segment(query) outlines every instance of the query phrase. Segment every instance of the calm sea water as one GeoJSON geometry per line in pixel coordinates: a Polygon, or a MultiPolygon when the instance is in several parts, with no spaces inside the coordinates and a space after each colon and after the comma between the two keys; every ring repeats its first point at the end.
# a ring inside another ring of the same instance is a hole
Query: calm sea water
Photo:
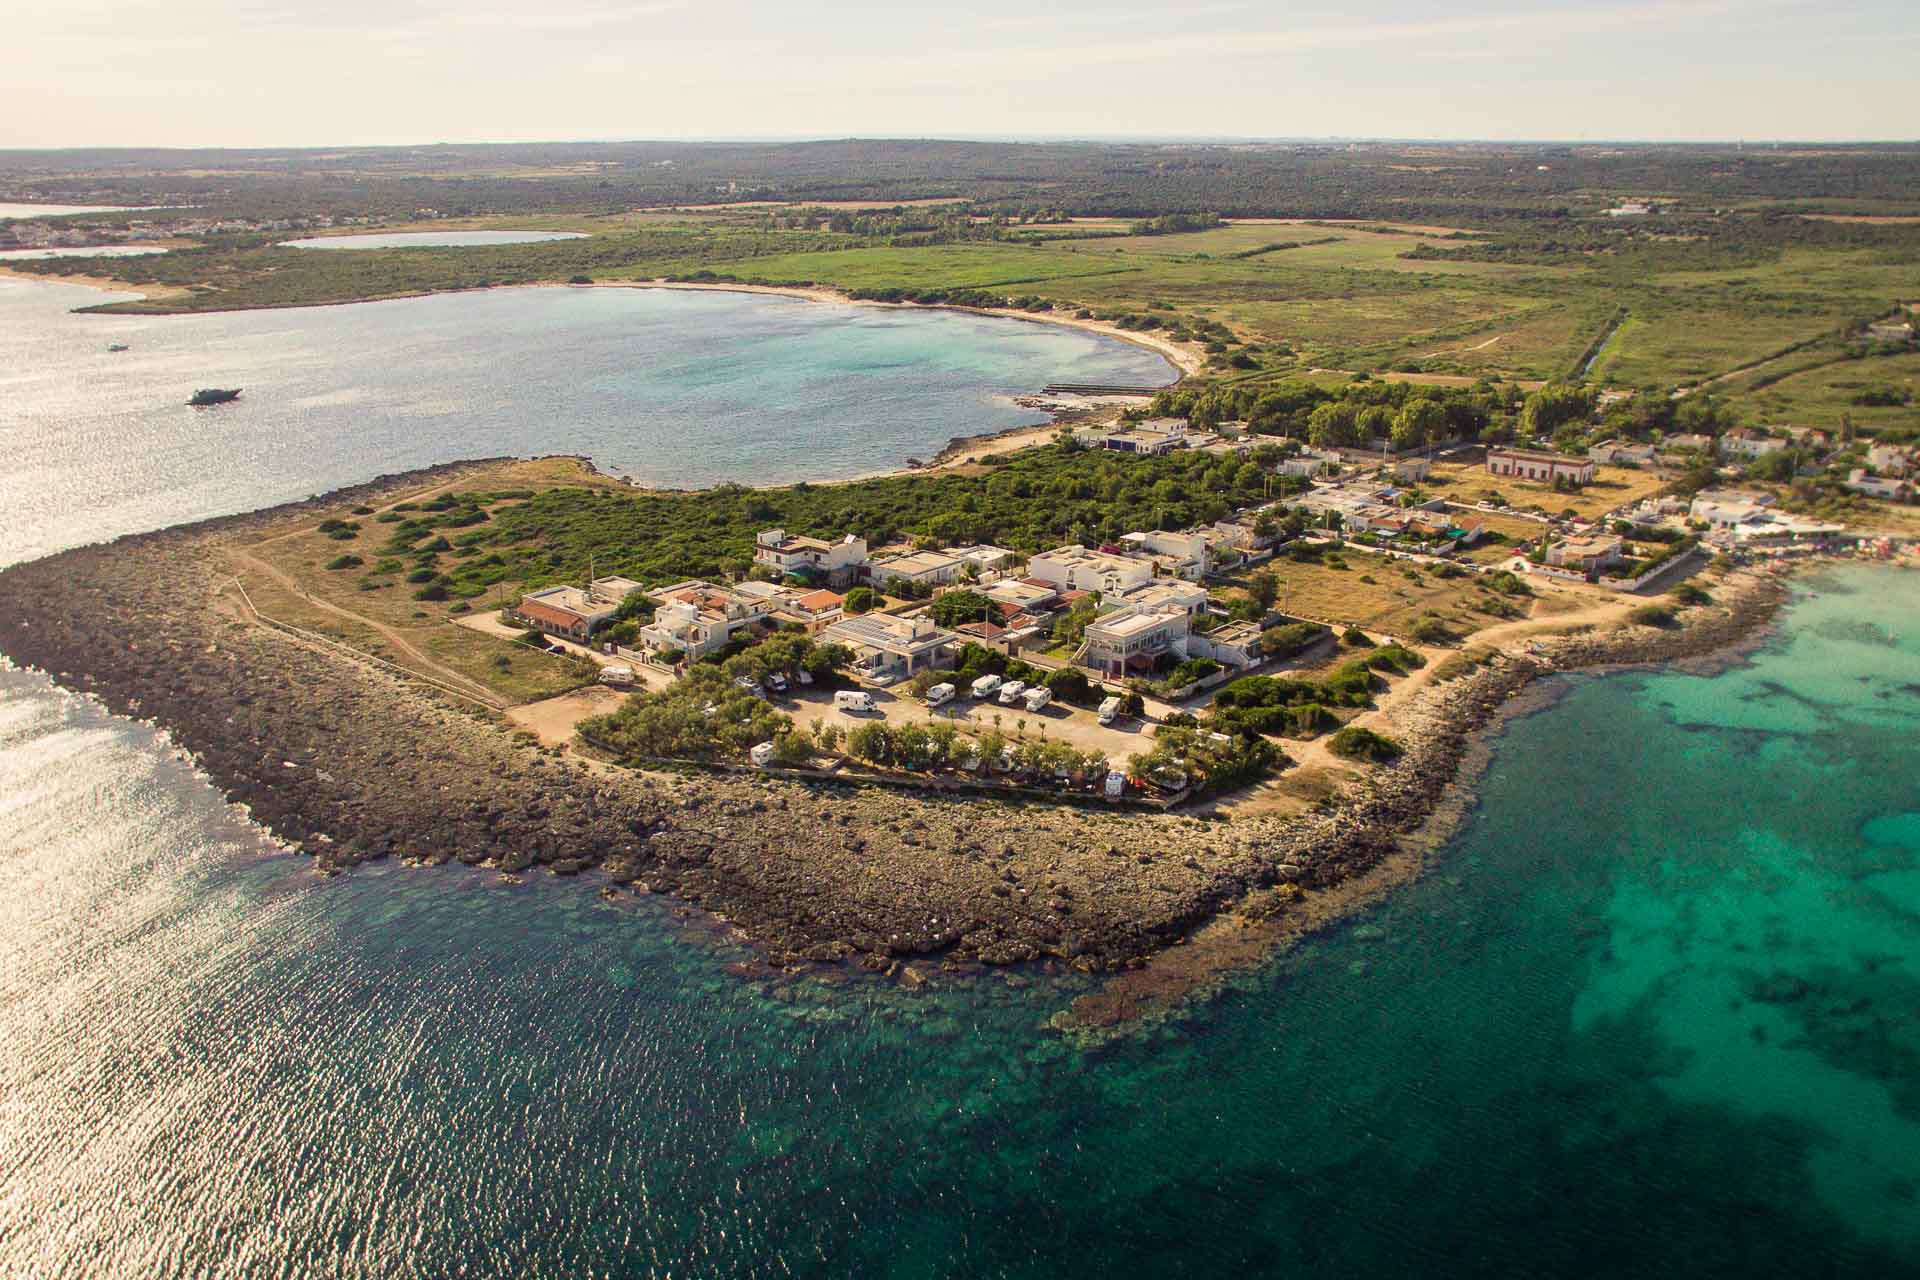
{"type": "Polygon", "coordinates": [[[450,247],[506,245],[586,238],[582,233],[490,230],[449,231],[352,234],[305,238],[283,242],[283,246],[334,251],[419,247],[450,247]]]}
{"type": "MultiPolygon", "coordinates": [[[[868,979],[749,984],[725,973],[738,945],[652,901],[605,903],[582,881],[499,886],[480,873],[375,867],[320,883],[230,811],[159,738],[27,673],[0,671],[0,1274],[40,1277],[974,1275],[1834,1275],[1920,1275],[1920,574],[1864,567],[1833,571],[1808,588],[1753,664],[1712,677],[1666,673],[1566,679],[1557,705],[1513,725],[1499,744],[1478,811],[1424,880],[1155,1027],[1088,1051],[1045,1029],[1079,981],[1027,973],[909,994],[868,979]]],[[[90,527],[111,534],[125,510],[94,507],[90,527]]],[[[91,501],[84,469],[68,500],[91,501]]]]}
{"type": "Polygon", "coordinates": [[[952,436],[1046,421],[1007,398],[1056,380],[1161,383],[1173,372],[1156,353],[1075,329],[947,312],[889,310],[738,293],[611,289],[517,289],[337,307],[179,317],[76,315],[70,309],[114,296],[76,286],[0,279],[0,564],[116,534],[269,505],[399,470],[478,455],[584,453],[603,468],[665,487],[852,477],[933,455],[952,436]],[[199,387],[243,387],[243,400],[212,411],[189,410],[186,400],[199,387]]]}
{"type": "Polygon", "coordinates": [[[1223,1274],[1430,1275],[1896,1275],[1920,1268],[1920,644],[1920,575],[1853,569],[1824,578],[1752,667],[1709,678],[1669,674],[1575,679],[1557,706],[1516,724],[1500,743],[1479,812],[1424,881],[1157,1028],[1088,1052],[1042,1027],[1078,988],[1062,978],[987,979],[913,996],[867,980],[755,985],[725,975],[731,943],[676,920],[660,901],[606,903],[577,881],[504,888],[475,873],[374,868],[323,884],[268,848],[144,731],[16,673],[0,679],[0,1273],[42,1276],[577,1276],[1223,1274]]]}

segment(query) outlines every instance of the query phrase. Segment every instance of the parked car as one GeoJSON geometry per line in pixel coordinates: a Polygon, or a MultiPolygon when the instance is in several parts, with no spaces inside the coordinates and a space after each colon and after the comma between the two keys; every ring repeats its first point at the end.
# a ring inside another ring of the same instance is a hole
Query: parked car
{"type": "Polygon", "coordinates": [[[788,689],[788,682],[784,675],[777,672],[768,675],[765,683],[767,688],[777,693],[786,693],[788,689]]]}
{"type": "Polygon", "coordinates": [[[1018,699],[1024,695],[1027,685],[1022,681],[1014,680],[1000,686],[997,699],[1000,704],[1010,706],[1015,704],[1018,699]]]}
{"type": "Polygon", "coordinates": [[[755,697],[764,697],[764,692],[759,682],[747,677],[741,677],[734,680],[735,685],[743,691],[755,697]]]}

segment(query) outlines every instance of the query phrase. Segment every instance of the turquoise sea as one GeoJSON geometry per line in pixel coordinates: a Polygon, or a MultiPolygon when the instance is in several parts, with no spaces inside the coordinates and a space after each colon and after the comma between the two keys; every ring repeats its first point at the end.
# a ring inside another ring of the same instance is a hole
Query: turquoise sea
{"type": "MultiPolygon", "coordinates": [[[[1376,1276],[1920,1276],[1920,573],[1850,565],[1806,581],[1767,647],[1721,674],[1635,673],[1557,679],[1553,704],[1511,724],[1497,743],[1478,808],[1423,879],[1157,1024],[1087,1048],[1047,1028],[1087,980],[1030,969],[907,992],[867,976],[753,982],[730,973],[740,942],[659,899],[602,901],[590,879],[501,886],[482,873],[375,866],[323,883],[230,811],[157,736],[25,672],[0,670],[0,1277],[401,1277],[1277,1275],[1376,1276]]],[[[79,516],[8,515],[25,539],[62,546],[79,516]]],[[[75,482],[65,499],[104,535],[130,518],[75,482]]],[[[305,446],[351,480],[384,466],[323,437],[305,446]]],[[[223,484],[271,492],[274,472],[238,453],[223,484]]]]}

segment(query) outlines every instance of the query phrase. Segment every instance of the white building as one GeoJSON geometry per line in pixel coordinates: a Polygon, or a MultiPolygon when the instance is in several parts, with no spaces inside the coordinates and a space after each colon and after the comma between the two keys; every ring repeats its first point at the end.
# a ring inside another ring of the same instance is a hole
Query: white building
{"type": "Polygon", "coordinates": [[[767,619],[768,607],[766,601],[694,579],[652,592],[651,597],[660,602],[651,623],[640,628],[637,636],[643,646],[656,652],[679,650],[690,661],[725,648],[738,634],[767,619]]]}
{"type": "Polygon", "coordinates": [[[822,578],[831,586],[844,586],[852,582],[867,560],[867,545],[864,540],[850,535],[835,543],[803,536],[790,536],[782,529],[772,529],[761,533],[756,537],[755,562],[783,575],[793,574],[822,578]]]}
{"type": "Polygon", "coordinates": [[[871,581],[883,587],[892,580],[899,579],[928,587],[944,585],[959,579],[967,561],[948,553],[936,551],[919,551],[872,562],[868,568],[871,581]]]}
{"type": "Polygon", "coordinates": [[[1153,564],[1149,561],[1093,550],[1077,545],[1067,545],[1029,558],[1027,570],[1028,576],[1063,590],[1074,589],[1107,593],[1119,593],[1147,583],[1153,578],[1153,564]]]}
{"type": "Polygon", "coordinates": [[[843,618],[820,633],[823,642],[844,645],[855,654],[854,672],[870,680],[885,681],[909,677],[917,672],[939,666],[959,639],[926,617],[904,618],[881,613],[843,618]]]}
{"type": "Polygon", "coordinates": [[[1883,476],[1907,476],[1914,468],[1913,451],[1902,446],[1890,444],[1875,444],[1868,449],[1866,460],[1869,468],[1883,476]]]}
{"type": "Polygon", "coordinates": [[[1653,445],[1615,440],[1609,440],[1588,448],[1588,457],[1598,464],[1637,467],[1648,467],[1654,462],[1656,451],[1653,445]]]}
{"type": "Polygon", "coordinates": [[[1018,552],[988,544],[978,544],[972,546],[948,548],[944,554],[954,557],[973,567],[979,575],[984,575],[1007,568],[1019,559],[1018,552]]]}
{"type": "Polygon", "coordinates": [[[1914,487],[1905,480],[1895,477],[1870,475],[1865,469],[1856,468],[1851,470],[1845,483],[1845,488],[1865,495],[1892,501],[1909,501],[1914,495],[1914,487]]]}
{"type": "Polygon", "coordinates": [[[1132,532],[1121,537],[1120,544],[1131,555],[1151,560],[1168,575],[1194,581],[1204,578],[1211,569],[1211,558],[1204,534],[1196,531],[1173,532],[1157,530],[1148,532],[1132,532]]]}
{"type": "Polygon", "coordinates": [[[1187,656],[1186,642],[1190,631],[1190,617],[1184,610],[1151,608],[1131,604],[1112,611],[1088,623],[1077,659],[1082,665],[1109,678],[1148,674],[1164,654],[1180,661],[1187,656]]]}
{"type": "Polygon", "coordinates": [[[1146,585],[1130,590],[1119,598],[1123,603],[1155,609],[1177,608],[1192,616],[1197,616],[1207,608],[1210,598],[1208,591],[1199,584],[1172,578],[1158,578],[1146,585]]]}
{"type": "Polygon", "coordinates": [[[1279,463],[1278,471],[1282,476],[1313,478],[1337,472],[1342,464],[1342,456],[1335,451],[1307,449],[1279,463]]]}
{"type": "Polygon", "coordinates": [[[1756,429],[1748,428],[1739,428],[1723,434],[1717,441],[1718,451],[1722,457],[1732,458],[1755,459],[1778,451],[1787,447],[1787,441],[1756,429]]]}

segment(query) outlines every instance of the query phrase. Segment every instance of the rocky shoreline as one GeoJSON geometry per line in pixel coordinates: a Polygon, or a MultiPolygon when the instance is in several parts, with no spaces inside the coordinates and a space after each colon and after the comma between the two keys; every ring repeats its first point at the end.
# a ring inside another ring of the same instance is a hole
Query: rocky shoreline
{"type": "Polygon", "coordinates": [[[169,732],[227,798],[330,875],[379,858],[569,875],[597,868],[616,886],[669,894],[738,925],[774,967],[853,961],[876,971],[1058,959],[1090,973],[1136,969],[1226,911],[1285,916],[1377,866],[1428,818],[1456,778],[1469,742],[1526,683],[1551,670],[1604,663],[1664,661],[1719,649],[1756,631],[1785,593],[1775,582],[1688,614],[1681,631],[1645,628],[1555,640],[1424,691],[1395,716],[1408,750],[1352,798],[1296,819],[1121,815],[1066,807],[744,776],[643,774],[543,752],[515,739],[491,713],[456,704],[389,672],[244,621],[224,604],[223,546],[345,503],[376,501],[483,470],[487,463],[464,463],[382,479],[306,502],[81,548],[0,572],[16,608],[0,621],[0,653],[169,732]]]}

